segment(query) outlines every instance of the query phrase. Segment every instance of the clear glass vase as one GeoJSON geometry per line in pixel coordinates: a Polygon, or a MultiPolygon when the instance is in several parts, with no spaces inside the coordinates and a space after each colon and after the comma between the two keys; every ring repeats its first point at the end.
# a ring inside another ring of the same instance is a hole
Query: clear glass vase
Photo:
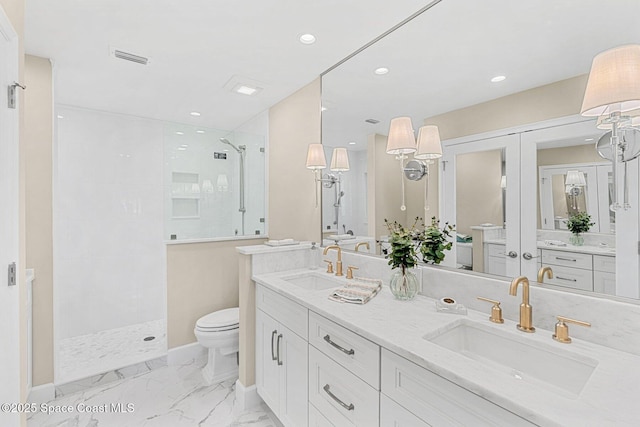
{"type": "Polygon", "coordinates": [[[575,246],[582,246],[584,243],[584,238],[581,234],[577,233],[570,235],[570,243],[575,246]]]}
{"type": "Polygon", "coordinates": [[[395,298],[401,300],[410,300],[414,298],[418,291],[418,281],[416,275],[407,268],[399,268],[393,272],[390,281],[390,289],[395,298]]]}

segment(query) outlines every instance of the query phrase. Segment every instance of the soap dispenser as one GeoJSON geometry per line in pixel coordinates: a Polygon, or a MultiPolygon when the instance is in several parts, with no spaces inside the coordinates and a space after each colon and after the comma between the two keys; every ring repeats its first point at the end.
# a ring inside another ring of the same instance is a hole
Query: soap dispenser
{"type": "Polygon", "coordinates": [[[310,249],[310,258],[309,269],[314,270],[318,269],[319,268],[320,260],[320,253],[319,249],[316,244],[316,242],[312,242],[311,245],[312,245],[310,249]]]}

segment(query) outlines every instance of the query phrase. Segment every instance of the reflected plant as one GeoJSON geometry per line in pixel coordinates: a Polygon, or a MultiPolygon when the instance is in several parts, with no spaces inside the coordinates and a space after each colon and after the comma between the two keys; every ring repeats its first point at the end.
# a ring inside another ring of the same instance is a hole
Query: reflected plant
{"type": "Polygon", "coordinates": [[[449,241],[451,234],[455,230],[454,226],[446,222],[442,228],[439,227],[439,221],[434,217],[431,218],[431,224],[425,227],[420,239],[420,251],[422,256],[422,260],[426,263],[438,264],[444,260],[445,256],[444,251],[450,250],[452,247],[452,241],[449,241]]]}
{"type": "Polygon", "coordinates": [[[595,223],[591,221],[591,216],[586,212],[579,212],[570,216],[566,223],[568,228],[573,234],[578,235],[582,233],[588,232],[589,230],[595,223]]]}

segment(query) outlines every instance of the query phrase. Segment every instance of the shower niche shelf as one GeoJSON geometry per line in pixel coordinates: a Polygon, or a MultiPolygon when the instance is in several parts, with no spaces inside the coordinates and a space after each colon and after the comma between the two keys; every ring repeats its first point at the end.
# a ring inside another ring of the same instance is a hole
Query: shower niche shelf
{"type": "Polygon", "coordinates": [[[172,180],[171,184],[172,200],[172,219],[200,219],[200,204],[201,190],[199,182],[199,174],[186,172],[172,172],[172,180]]]}

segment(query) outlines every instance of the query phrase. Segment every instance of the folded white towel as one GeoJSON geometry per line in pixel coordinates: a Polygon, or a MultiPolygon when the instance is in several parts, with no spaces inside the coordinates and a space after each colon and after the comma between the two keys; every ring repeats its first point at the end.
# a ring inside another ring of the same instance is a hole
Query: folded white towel
{"type": "Polygon", "coordinates": [[[328,239],[333,240],[344,240],[355,239],[356,236],[349,234],[333,234],[335,235],[330,235],[329,234],[328,239]]]}
{"type": "Polygon", "coordinates": [[[381,289],[382,281],[370,279],[356,279],[352,282],[348,282],[342,287],[333,291],[329,297],[331,299],[335,301],[359,304],[365,304],[375,296],[381,289]]]}
{"type": "Polygon", "coordinates": [[[288,239],[274,240],[269,240],[263,244],[270,246],[279,246],[292,245],[299,244],[299,242],[289,238],[288,239]]]}

